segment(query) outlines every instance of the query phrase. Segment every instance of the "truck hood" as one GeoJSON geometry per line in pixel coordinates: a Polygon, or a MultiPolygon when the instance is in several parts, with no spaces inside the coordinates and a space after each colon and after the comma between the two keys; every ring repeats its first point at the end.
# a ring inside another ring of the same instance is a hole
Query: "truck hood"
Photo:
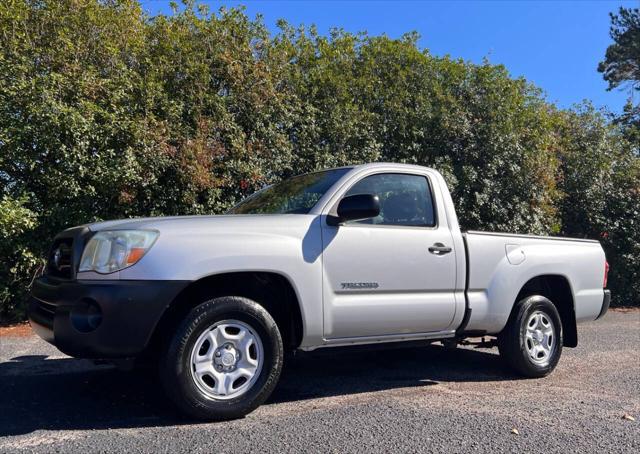
{"type": "Polygon", "coordinates": [[[100,222],[87,225],[90,230],[96,232],[110,230],[147,229],[182,235],[189,234],[242,233],[290,233],[304,231],[318,217],[315,215],[289,214],[267,215],[210,215],[188,216],[160,217],[126,219],[100,222]]]}

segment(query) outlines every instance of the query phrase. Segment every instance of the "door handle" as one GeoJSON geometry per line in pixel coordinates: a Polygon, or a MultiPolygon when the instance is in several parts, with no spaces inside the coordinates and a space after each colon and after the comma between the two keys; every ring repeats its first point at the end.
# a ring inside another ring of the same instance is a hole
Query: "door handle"
{"type": "Polygon", "coordinates": [[[435,243],[435,244],[431,246],[428,248],[429,252],[435,255],[443,255],[448,253],[452,251],[452,248],[444,245],[443,243],[435,243]]]}

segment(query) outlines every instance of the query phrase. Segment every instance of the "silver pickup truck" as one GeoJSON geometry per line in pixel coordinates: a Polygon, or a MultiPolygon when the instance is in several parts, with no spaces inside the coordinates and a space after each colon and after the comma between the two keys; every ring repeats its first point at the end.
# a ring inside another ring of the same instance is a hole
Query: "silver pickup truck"
{"type": "Polygon", "coordinates": [[[54,239],[45,274],[35,281],[28,312],[34,331],[70,356],[105,359],[152,358],[158,366],[160,379],[170,398],[187,414],[202,419],[225,419],[243,416],[265,401],[277,384],[286,352],[337,346],[417,340],[440,341],[451,347],[466,339],[485,335],[517,373],[532,378],[548,375],[558,363],[563,347],[577,346],[577,322],[597,319],[607,311],[611,295],[605,289],[608,266],[598,241],[478,232],[461,233],[451,197],[441,174],[427,167],[393,164],[370,164],[326,170],[295,177],[258,191],[221,216],[196,216],[132,219],[97,223],[67,229],[54,239]]]}

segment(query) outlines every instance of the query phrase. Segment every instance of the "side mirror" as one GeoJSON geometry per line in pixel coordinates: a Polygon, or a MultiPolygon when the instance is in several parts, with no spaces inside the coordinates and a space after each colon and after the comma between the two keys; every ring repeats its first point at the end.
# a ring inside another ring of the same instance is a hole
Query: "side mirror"
{"type": "Polygon", "coordinates": [[[345,197],[339,202],[337,209],[337,216],[330,216],[327,222],[331,225],[337,225],[343,222],[367,219],[378,216],[380,212],[380,202],[377,195],[369,194],[358,194],[345,197]]]}

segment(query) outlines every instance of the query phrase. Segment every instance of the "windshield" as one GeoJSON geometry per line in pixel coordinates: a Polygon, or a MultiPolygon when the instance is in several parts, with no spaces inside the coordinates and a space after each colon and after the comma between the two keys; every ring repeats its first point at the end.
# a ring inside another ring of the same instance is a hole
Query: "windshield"
{"type": "Polygon", "coordinates": [[[231,209],[227,214],[307,214],[325,193],[344,175],[352,168],[340,168],[297,176],[275,184],[253,194],[231,209]]]}

